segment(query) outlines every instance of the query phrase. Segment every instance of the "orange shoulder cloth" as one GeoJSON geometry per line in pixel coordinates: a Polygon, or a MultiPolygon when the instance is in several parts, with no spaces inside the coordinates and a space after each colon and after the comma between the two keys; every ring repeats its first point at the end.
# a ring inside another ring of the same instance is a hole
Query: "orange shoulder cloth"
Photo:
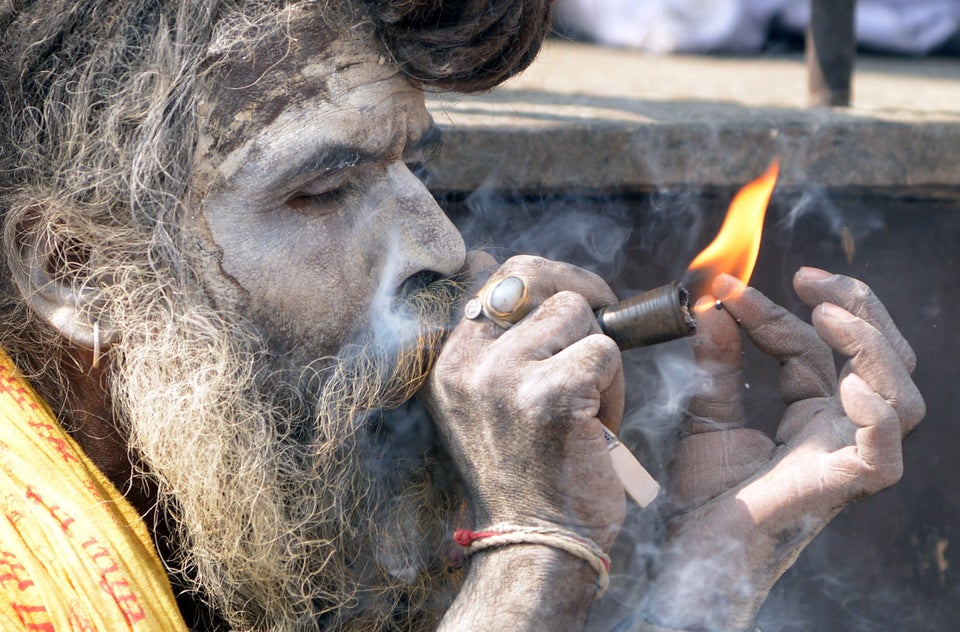
{"type": "Polygon", "coordinates": [[[0,351],[0,566],[0,630],[104,630],[186,630],[166,574],[142,518],[88,458],[57,421],[51,411],[19,373],[6,353],[0,351]]]}

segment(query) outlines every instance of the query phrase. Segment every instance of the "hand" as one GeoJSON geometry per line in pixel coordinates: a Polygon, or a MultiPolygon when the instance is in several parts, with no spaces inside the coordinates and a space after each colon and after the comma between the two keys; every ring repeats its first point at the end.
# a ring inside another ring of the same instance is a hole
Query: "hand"
{"type": "Polygon", "coordinates": [[[675,452],[670,490],[673,508],[661,570],[651,595],[649,619],[673,627],[708,629],[751,629],[757,611],[775,581],[792,564],[806,545],[845,505],[895,483],[902,474],[901,440],[925,415],[924,401],[909,376],[915,365],[914,354],[871,289],[857,280],[805,267],[794,278],[795,291],[812,310],[812,327],[730,277],[722,277],[713,285],[725,308],[700,310],[700,329],[694,344],[701,377],[675,452]],[[757,347],[779,361],[781,392],[787,407],[774,441],[757,430],[745,428],[741,400],[741,340],[737,324],[757,347]],[[832,351],[849,358],[837,377],[832,351]]]}
{"type": "Polygon", "coordinates": [[[463,319],[452,332],[421,395],[464,482],[479,529],[501,521],[526,526],[557,526],[579,532],[607,550],[618,532],[625,511],[623,490],[613,470],[600,424],[617,429],[623,412],[623,375],[619,349],[601,333],[592,309],[617,300],[601,278],[579,268],[534,257],[515,257],[506,262],[489,282],[515,275],[524,281],[535,307],[524,319],[506,330],[482,317],[475,320],[463,319]]]}

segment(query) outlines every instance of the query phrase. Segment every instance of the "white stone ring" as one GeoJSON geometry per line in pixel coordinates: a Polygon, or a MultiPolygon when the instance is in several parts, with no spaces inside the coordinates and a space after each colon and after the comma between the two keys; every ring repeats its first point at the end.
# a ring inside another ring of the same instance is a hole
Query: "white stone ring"
{"type": "Polygon", "coordinates": [[[526,285],[523,280],[515,276],[509,276],[486,284],[480,291],[477,296],[469,301],[465,307],[465,316],[470,319],[476,319],[483,316],[505,329],[516,323],[530,312],[532,308],[531,300],[526,285]]]}

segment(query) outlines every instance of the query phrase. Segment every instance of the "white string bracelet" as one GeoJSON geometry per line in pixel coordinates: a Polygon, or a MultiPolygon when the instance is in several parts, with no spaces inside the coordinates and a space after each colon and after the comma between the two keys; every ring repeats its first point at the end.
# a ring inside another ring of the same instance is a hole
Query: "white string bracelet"
{"type": "Polygon", "coordinates": [[[454,541],[464,549],[467,556],[484,549],[515,544],[539,544],[562,550],[588,562],[598,575],[598,598],[605,592],[609,584],[610,557],[592,540],[568,530],[551,528],[527,527],[504,524],[497,524],[484,531],[473,531],[461,529],[454,532],[454,541]]]}

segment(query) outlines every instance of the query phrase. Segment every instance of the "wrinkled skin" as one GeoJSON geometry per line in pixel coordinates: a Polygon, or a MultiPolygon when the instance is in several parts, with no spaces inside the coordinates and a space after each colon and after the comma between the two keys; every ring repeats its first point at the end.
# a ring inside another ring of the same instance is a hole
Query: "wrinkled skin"
{"type": "MultiPolygon", "coordinates": [[[[674,512],[645,618],[652,623],[687,629],[751,629],[756,612],[772,586],[812,538],[843,506],[895,483],[902,473],[901,438],[923,418],[924,403],[909,376],[916,358],[873,293],[861,282],[805,267],[795,277],[796,292],[814,310],[812,327],[728,276],[719,277],[714,288],[726,309],[702,308],[695,348],[701,379],[672,465],[670,499],[674,512]],[[741,400],[742,330],[755,345],[781,362],[781,388],[788,407],[775,440],[744,426],[741,400]],[[837,377],[832,350],[851,358],[837,377]]],[[[425,396],[448,448],[461,470],[480,526],[499,521],[555,525],[574,529],[607,547],[623,516],[623,498],[600,438],[600,423],[616,429],[622,410],[623,385],[618,351],[598,333],[591,308],[614,300],[606,285],[582,270],[523,256],[509,261],[494,275],[523,277],[539,307],[508,332],[484,320],[460,322],[441,355],[425,396]]],[[[448,616],[464,630],[478,624],[475,610],[489,589],[469,582],[448,616]]],[[[535,581],[513,585],[508,575],[497,588],[521,590],[543,617],[550,599],[537,591],[535,581]]],[[[512,621],[510,629],[579,629],[584,612],[524,626],[512,621]]],[[[576,598],[578,576],[549,576],[551,592],[576,598]]],[[[509,573],[507,550],[484,553],[483,568],[496,564],[509,573]]]]}
{"type": "MultiPolygon", "coordinates": [[[[463,478],[478,529],[497,523],[570,529],[609,549],[625,516],[624,492],[613,470],[601,425],[617,430],[623,410],[623,376],[620,352],[611,339],[602,335],[592,309],[615,301],[615,295],[598,276],[572,266],[533,257],[516,257],[507,262],[489,281],[514,275],[524,280],[537,308],[508,331],[485,319],[463,320],[451,335],[438,360],[423,397],[463,478]]],[[[491,550],[480,556],[464,587],[444,621],[444,630],[469,629],[556,630],[581,628],[596,588],[596,575],[585,562],[560,551],[528,544],[491,550]],[[477,604],[503,603],[507,594],[513,607],[488,609],[477,604]]]]}
{"type": "Polygon", "coordinates": [[[194,168],[194,195],[199,209],[195,227],[214,257],[199,258],[208,292],[224,307],[241,310],[269,334],[276,350],[297,354],[300,361],[336,353],[343,341],[377,310],[382,317],[404,281],[422,272],[452,275],[464,265],[464,241],[414,171],[439,148],[439,136],[425,107],[423,92],[411,85],[395,65],[383,63],[386,54],[369,29],[350,29],[318,50],[317,43],[331,39],[320,18],[310,15],[291,23],[291,39],[254,58],[261,64],[228,71],[207,115],[194,168]]]}
{"type": "Polygon", "coordinates": [[[735,298],[743,287],[731,277],[720,277],[713,288],[723,300],[724,310],[702,309],[695,350],[703,375],[674,457],[672,500],[676,514],[671,521],[665,559],[651,601],[652,619],[677,628],[750,629],[758,608],[775,581],[791,565],[806,545],[846,505],[898,482],[903,470],[901,439],[923,419],[926,405],[910,378],[917,358],[871,290],[860,281],[804,267],[794,277],[795,291],[813,311],[810,326],[750,288],[735,298]],[[780,362],[781,393],[787,406],[774,441],[761,432],[743,427],[740,327],[754,345],[780,362]],[[693,578],[704,569],[721,569],[702,584],[693,578]],[[832,350],[848,358],[837,377],[832,350]]]}
{"type": "Polygon", "coordinates": [[[511,275],[529,279],[529,292],[544,297],[535,311],[507,331],[485,319],[465,320],[452,334],[434,370],[427,402],[435,420],[455,418],[483,424],[508,418],[512,423],[472,429],[470,433],[454,433],[448,425],[441,425],[447,444],[469,486],[473,510],[479,524],[546,522],[559,526],[572,524],[604,545],[610,544],[623,517],[623,494],[610,464],[601,424],[617,430],[623,410],[623,376],[620,352],[612,340],[602,335],[591,310],[616,299],[600,277],[569,265],[528,257],[517,257],[501,269],[491,281],[511,275]],[[569,456],[563,467],[544,456],[552,453],[569,456]],[[485,443],[491,439],[512,449],[491,450],[485,443]],[[597,495],[593,485],[607,492],[597,495]],[[592,481],[588,486],[575,481],[592,481]]]}

